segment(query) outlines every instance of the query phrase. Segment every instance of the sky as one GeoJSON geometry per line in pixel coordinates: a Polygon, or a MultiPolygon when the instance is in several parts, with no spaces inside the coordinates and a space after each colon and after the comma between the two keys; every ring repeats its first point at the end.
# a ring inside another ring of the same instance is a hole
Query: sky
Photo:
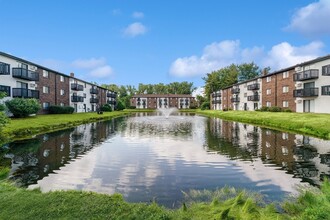
{"type": "Polygon", "coordinates": [[[139,83],[150,84],[188,81],[199,87],[204,85],[203,77],[208,73],[234,63],[254,62],[262,68],[269,66],[274,71],[330,53],[330,0],[203,0],[169,0],[163,1],[147,0],[0,0],[0,51],[28,60],[66,74],[74,72],[76,77],[101,84],[133,85],[137,87],[139,83]]]}

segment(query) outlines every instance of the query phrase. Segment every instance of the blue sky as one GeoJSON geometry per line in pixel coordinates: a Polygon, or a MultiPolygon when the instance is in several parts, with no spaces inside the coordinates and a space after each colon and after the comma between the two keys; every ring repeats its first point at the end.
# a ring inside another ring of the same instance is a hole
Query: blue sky
{"type": "Polygon", "coordinates": [[[202,77],[209,72],[231,64],[254,61],[261,67],[269,66],[275,70],[323,55],[329,54],[330,46],[330,0],[263,0],[169,0],[165,1],[145,0],[48,0],[0,0],[1,9],[0,18],[1,29],[0,36],[0,51],[29,60],[67,74],[74,72],[75,76],[91,82],[124,85],[138,85],[138,83],[169,83],[175,81],[193,81],[195,86],[203,86],[202,77]]]}

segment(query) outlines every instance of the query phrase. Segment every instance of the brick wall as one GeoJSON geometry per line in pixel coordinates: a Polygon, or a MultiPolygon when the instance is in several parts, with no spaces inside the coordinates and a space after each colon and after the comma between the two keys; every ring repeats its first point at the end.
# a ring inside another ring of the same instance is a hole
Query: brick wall
{"type": "Polygon", "coordinates": [[[290,109],[290,110],[295,112],[296,110],[296,106],[295,99],[293,96],[293,91],[295,88],[295,84],[293,80],[294,69],[293,69],[289,71],[288,70],[289,74],[287,78],[283,78],[283,73],[281,73],[277,74],[277,106],[286,109],[290,109]],[[283,101],[288,101],[288,108],[284,108],[283,105],[283,101]],[[285,86],[289,87],[288,92],[283,93],[283,87],[285,86]]]}

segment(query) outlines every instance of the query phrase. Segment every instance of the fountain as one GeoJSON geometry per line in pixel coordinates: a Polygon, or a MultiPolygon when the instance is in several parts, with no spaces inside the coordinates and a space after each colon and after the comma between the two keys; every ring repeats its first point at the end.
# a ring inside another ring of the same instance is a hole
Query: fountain
{"type": "Polygon", "coordinates": [[[164,116],[166,117],[164,118],[167,118],[173,113],[177,112],[178,110],[177,108],[173,107],[171,108],[159,108],[158,107],[157,112],[159,112],[164,116]]]}

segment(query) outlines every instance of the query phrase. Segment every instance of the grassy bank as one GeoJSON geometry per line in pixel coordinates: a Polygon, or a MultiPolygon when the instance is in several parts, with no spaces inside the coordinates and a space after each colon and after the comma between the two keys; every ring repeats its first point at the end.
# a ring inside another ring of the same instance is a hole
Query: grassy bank
{"type": "Polygon", "coordinates": [[[330,114],[300,113],[273,112],[238,111],[227,111],[203,110],[199,110],[195,112],[202,115],[223,118],[221,119],[236,121],[258,125],[269,127],[275,129],[290,131],[298,133],[305,134],[325,139],[330,139],[330,114]]]}
{"type": "MultiPolygon", "coordinates": [[[[194,202],[183,204],[181,208],[173,210],[166,209],[154,203],[149,204],[137,203],[129,203],[125,202],[121,195],[116,194],[111,196],[107,195],[88,192],[74,191],[58,191],[46,193],[42,193],[38,190],[28,190],[15,187],[8,183],[0,182],[0,219],[204,219],[290,219],[330,219],[330,186],[328,182],[324,183],[321,191],[317,189],[311,189],[300,194],[299,198],[280,204],[283,211],[279,213],[273,204],[265,206],[253,196],[244,191],[238,192],[234,189],[227,188],[219,190],[220,192],[213,192],[212,201],[204,202],[194,202]]],[[[199,196],[205,197],[203,190],[199,196]]]]}
{"type": "Polygon", "coordinates": [[[3,134],[5,141],[8,140],[18,139],[30,137],[34,135],[67,128],[76,126],[82,124],[97,121],[110,119],[112,118],[130,114],[130,111],[116,111],[114,112],[104,112],[103,114],[91,113],[62,114],[54,115],[39,115],[27,118],[15,119],[11,119],[9,124],[6,125],[3,129],[3,134]]]}

